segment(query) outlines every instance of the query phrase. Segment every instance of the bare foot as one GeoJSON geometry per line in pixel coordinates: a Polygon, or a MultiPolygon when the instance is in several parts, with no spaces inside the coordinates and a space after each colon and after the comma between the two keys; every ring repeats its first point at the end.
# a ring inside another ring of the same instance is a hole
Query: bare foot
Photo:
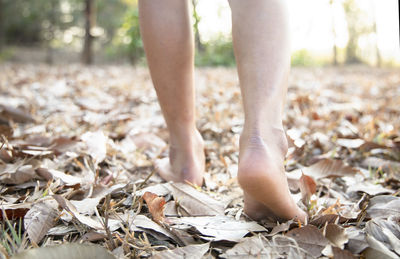
{"type": "Polygon", "coordinates": [[[244,212],[250,217],[255,220],[270,218],[287,220],[294,219],[304,222],[308,215],[298,207],[291,196],[288,186],[283,164],[287,148],[287,144],[286,137],[283,130],[277,129],[271,129],[262,137],[258,134],[247,133],[243,132],[240,139],[240,148],[238,178],[239,182],[244,191],[244,204],[245,202],[244,212]]]}
{"type": "Polygon", "coordinates": [[[196,129],[193,133],[191,133],[179,136],[183,141],[176,141],[177,138],[171,138],[169,158],[160,159],[155,162],[155,166],[158,173],[164,180],[176,182],[188,182],[200,186],[203,184],[203,177],[205,166],[204,144],[201,135],[196,129]]]}

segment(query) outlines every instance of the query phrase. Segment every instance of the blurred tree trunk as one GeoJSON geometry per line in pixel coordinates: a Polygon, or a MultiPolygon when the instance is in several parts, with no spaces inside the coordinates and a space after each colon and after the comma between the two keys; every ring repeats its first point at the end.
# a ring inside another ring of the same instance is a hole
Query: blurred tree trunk
{"type": "Polygon", "coordinates": [[[375,48],[376,54],[376,66],[379,67],[381,66],[382,61],[380,52],[378,44],[378,34],[376,26],[376,19],[374,19],[373,28],[374,31],[376,36],[375,48]]]}
{"type": "Polygon", "coordinates": [[[47,64],[53,64],[53,50],[52,45],[51,45],[54,38],[55,33],[56,15],[56,11],[57,5],[56,0],[50,0],[50,4],[49,17],[50,25],[48,35],[45,40],[46,42],[46,58],[45,60],[47,64]]]}
{"type": "Polygon", "coordinates": [[[372,10],[373,14],[373,32],[374,32],[376,36],[375,40],[375,44],[376,60],[376,66],[379,67],[380,67],[382,62],[381,57],[381,56],[378,44],[378,33],[376,23],[376,17],[374,1],[372,0],[371,3],[372,10]]]}
{"type": "Polygon", "coordinates": [[[91,33],[91,29],[94,27],[95,19],[95,9],[94,11],[95,0],[85,0],[85,8],[84,12],[85,18],[85,36],[83,49],[82,56],[82,62],[87,65],[92,64],[93,60],[93,40],[94,38],[91,33]]]}
{"type": "Polygon", "coordinates": [[[333,7],[334,0],[330,0],[331,14],[332,25],[333,41],[333,65],[336,66],[338,65],[337,56],[336,36],[335,24],[335,20],[334,5],[333,7]]]}
{"type": "Polygon", "coordinates": [[[198,1],[196,0],[192,0],[193,10],[194,25],[195,43],[197,50],[200,53],[204,52],[205,48],[201,40],[198,26],[201,19],[197,12],[197,5],[198,1]]]}
{"type": "Polygon", "coordinates": [[[5,43],[5,39],[4,24],[4,11],[5,6],[3,2],[3,0],[0,0],[0,52],[1,52],[3,47],[5,43]]]}
{"type": "Polygon", "coordinates": [[[344,9],[347,22],[348,30],[348,41],[346,49],[346,63],[359,63],[362,61],[357,57],[358,40],[361,32],[359,32],[357,28],[358,18],[358,14],[359,10],[357,9],[356,2],[353,0],[347,0],[343,2],[343,7],[344,9]]]}

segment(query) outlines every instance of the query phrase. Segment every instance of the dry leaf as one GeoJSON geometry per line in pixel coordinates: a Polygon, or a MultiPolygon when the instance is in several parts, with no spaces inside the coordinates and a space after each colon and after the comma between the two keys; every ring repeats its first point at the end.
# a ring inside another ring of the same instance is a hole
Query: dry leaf
{"type": "Polygon", "coordinates": [[[399,172],[400,168],[400,162],[397,162],[389,160],[385,160],[381,158],[373,157],[368,157],[362,162],[362,166],[363,166],[366,168],[379,168],[385,171],[389,172],[392,171],[390,170],[399,172]]]}
{"type": "Polygon", "coordinates": [[[29,181],[33,179],[36,175],[35,171],[32,166],[33,165],[24,165],[24,161],[22,160],[14,164],[12,164],[0,165],[0,183],[9,184],[21,184],[29,181]]]}
{"type": "Polygon", "coordinates": [[[328,224],[325,229],[325,236],[331,243],[333,245],[341,249],[343,249],[345,244],[347,243],[349,239],[346,233],[345,229],[336,224],[328,224]]]}
{"type": "Polygon", "coordinates": [[[385,247],[392,251],[396,253],[400,256],[400,227],[396,225],[395,225],[391,228],[388,228],[388,224],[390,227],[390,223],[385,220],[379,219],[375,220],[372,220],[367,222],[365,230],[367,234],[374,238],[377,242],[381,242],[385,247]],[[396,232],[397,236],[395,234],[396,232]]]}
{"type": "Polygon", "coordinates": [[[58,216],[58,211],[55,202],[50,200],[39,202],[33,205],[24,218],[24,227],[27,232],[29,239],[34,243],[38,244],[47,233],[49,229],[53,227],[56,222],[54,221],[58,216]]]}
{"type": "Polygon", "coordinates": [[[296,228],[290,231],[285,235],[296,240],[299,246],[308,252],[315,257],[319,257],[320,256],[322,251],[328,243],[328,241],[316,227],[312,225],[307,225],[307,226],[300,228],[296,228]]]}
{"type": "Polygon", "coordinates": [[[365,142],[365,140],[359,139],[352,139],[344,138],[340,138],[336,140],[336,142],[337,144],[347,148],[356,149],[361,147],[365,142]]]}
{"type": "Polygon", "coordinates": [[[341,249],[337,247],[333,247],[332,249],[333,253],[333,258],[336,259],[356,259],[357,257],[353,255],[350,251],[341,249]]]}
{"type": "Polygon", "coordinates": [[[184,247],[180,247],[170,250],[166,250],[159,252],[156,253],[150,258],[155,259],[168,259],[189,258],[202,258],[204,254],[208,251],[210,244],[208,243],[204,243],[206,244],[193,245],[189,245],[184,247]]]}
{"type": "Polygon", "coordinates": [[[358,170],[349,166],[345,165],[342,161],[338,160],[324,159],[309,167],[306,167],[302,169],[305,175],[310,176],[317,180],[321,178],[330,177],[337,178],[335,177],[350,176],[355,174],[359,171],[358,170]]]}
{"type": "Polygon", "coordinates": [[[62,259],[86,259],[90,258],[103,259],[115,259],[115,257],[108,251],[104,248],[96,245],[78,244],[63,244],[61,245],[49,246],[27,250],[23,252],[17,254],[12,257],[14,259],[55,259],[53,258],[62,259]]]}
{"type": "Polygon", "coordinates": [[[84,224],[92,228],[99,230],[104,230],[104,226],[98,221],[93,219],[93,218],[80,214],[75,207],[70,201],[59,195],[53,195],[52,197],[56,200],[61,207],[70,213],[79,221],[83,224],[84,224]]]}
{"type": "Polygon", "coordinates": [[[369,204],[366,210],[368,214],[371,218],[387,218],[392,215],[396,216],[400,214],[400,197],[396,197],[387,195],[379,195],[381,196],[372,197],[374,198],[370,199],[369,204]]]}
{"type": "Polygon", "coordinates": [[[21,109],[3,105],[0,104],[0,119],[6,120],[11,120],[15,122],[24,123],[31,123],[35,121],[31,115],[21,109]]]}
{"type": "Polygon", "coordinates": [[[350,185],[348,189],[347,190],[348,193],[352,192],[356,192],[360,191],[374,196],[374,195],[388,193],[393,193],[396,191],[380,186],[382,185],[376,184],[374,184],[368,181],[362,181],[364,182],[359,182],[355,184],[350,185]]]}
{"type": "Polygon", "coordinates": [[[214,241],[225,240],[230,241],[237,242],[249,232],[268,232],[265,228],[255,222],[238,221],[232,218],[225,216],[217,216],[211,217],[189,217],[173,218],[169,218],[169,222],[173,225],[170,225],[175,228],[186,229],[192,227],[196,228],[199,232],[203,235],[202,238],[207,240],[214,241]]]}
{"type": "Polygon", "coordinates": [[[190,185],[181,183],[171,183],[170,185],[172,188],[172,192],[174,199],[178,204],[182,208],[191,216],[206,216],[223,215],[225,205],[222,203],[215,200],[207,195],[203,193],[198,191],[190,185]]]}
{"type": "Polygon", "coordinates": [[[1,204],[0,207],[0,220],[4,220],[4,219],[6,215],[7,219],[12,220],[23,218],[32,206],[32,204],[27,202],[20,204],[1,204]]]}
{"type": "Polygon", "coordinates": [[[348,249],[354,254],[359,254],[368,247],[368,244],[366,240],[366,236],[364,231],[356,227],[349,227],[345,229],[347,235],[349,239],[347,246],[348,249]]]}
{"type": "Polygon", "coordinates": [[[107,145],[106,147],[107,139],[108,139],[101,130],[96,132],[87,132],[81,136],[81,139],[86,143],[87,147],[87,151],[90,156],[94,159],[96,165],[104,160],[106,156],[107,150],[107,145]]]}
{"type": "Polygon", "coordinates": [[[162,240],[169,239],[177,241],[178,244],[180,240],[176,240],[176,237],[175,237],[167,230],[158,224],[157,225],[154,221],[143,215],[135,215],[133,219],[132,223],[130,226],[130,230],[133,231],[144,231],[151,234],[156,236],[159,237],[160,235],[157,236],[156,234],[161,234],[165,237],[164,239],[160,238],[158,238],[162,240]]]}
{"type": "Polygon", "coordinates": [[[302,174],[301,178],[300,179],[300,188],[302,195],[302,199],[305,204],[308,204],[312,195],[316,192],[316,184],[312,177],[302,174]]]}
{"type": "Polygon", "coordinates": [[[145,192],[143,196],[143,198],[145,201],[151,214],[154,221],[159,223],[164,221],[164,207],[166,203],[164,197],[160,197],[157,195],[153,193],[149,192],[145,192]]]}
{"type": "Polygon", "coordinates": [[[229,249],[223,254],[220,256],[223,258],[272,258],[272,255],[274,255],[273,251],[269,245],[270,244],[266,244],[266,240],[259,236],[254,236],[252,237],[244,238],[237,244],[233,248],[229,249]]]}

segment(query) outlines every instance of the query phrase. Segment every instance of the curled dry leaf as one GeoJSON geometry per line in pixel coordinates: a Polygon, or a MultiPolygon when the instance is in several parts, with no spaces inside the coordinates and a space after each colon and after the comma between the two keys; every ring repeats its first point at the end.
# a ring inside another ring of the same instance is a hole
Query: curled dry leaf
{"type": "Polygon", "coordinates": [[[349,239],[346,233],[345,229],[336,224],[328,224],[325,229],[325,236],[331,243],[333,245],[342,249],[343,249],[345,244],[347,243],[349,239]]]}
{"type": "Polygon", "coordinates": [[[153,193],[149,192],[145,192],[143,196],[143,198],[145,201],[152,216],[153,220],[159,223],[164,221],[164,207],[166,203],[164,197],[160,197],[157,195],[153,193]]]}
{"type": "Polygon", "coordinates": [[[312,177],[302,174],[301,178],[300,179],[300,188],[302,196],[302,199],[305,204],[308,204],[312,195],[316,193],[316,184],[312,177]]]}
{"type": "Polygon", "coordinates": [[[130,230],[133,231],[145,232],[154,236],[158,239],[161,240],[166,240],[170,239],[175,241],[178,245],[180,242],[180,240],[176,238],[176,236],[172,234],[172,233],[144,215],[137,215],[133,217],[132,224],[130,224],[130,230]]]}

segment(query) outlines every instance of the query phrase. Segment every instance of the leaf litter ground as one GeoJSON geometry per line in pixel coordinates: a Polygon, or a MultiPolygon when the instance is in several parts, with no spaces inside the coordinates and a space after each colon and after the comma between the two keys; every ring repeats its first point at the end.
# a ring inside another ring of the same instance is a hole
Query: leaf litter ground
{"type": "Polygon", "coordinates": [[[54,253],[74,258],[74,254],[91,254],[101,258],[191,258],[354,258],[358,256],[369,258],[396,258],[400,256],[400,197],[400,75],[397,70],[360,67],[307,69],[295,68],[291,74],[284,120],[290,146],[285,164],[290,187],[296,201],[311,215],[306,226],[292,221],[277,223],[270,219],[255,223],[243,213],[242,193],[236,180],[238,156],[238,140],[243,120],[238,82],[235,70],[222,68],[197,69],[196,74],[198,127],[206,143],[206,166],[205,185],[201,188],[179,183],[165,183],[155,174],[154,161],[168,157],[167,133],[147,69],[118,66],[84,67],[77,65],[58,66],[2,64],[0,68],[0,185],[1,233],[0,254],[4,258],[13,255],[17,258],[33,258],[32,252],[41,255],[54,253]]]}

